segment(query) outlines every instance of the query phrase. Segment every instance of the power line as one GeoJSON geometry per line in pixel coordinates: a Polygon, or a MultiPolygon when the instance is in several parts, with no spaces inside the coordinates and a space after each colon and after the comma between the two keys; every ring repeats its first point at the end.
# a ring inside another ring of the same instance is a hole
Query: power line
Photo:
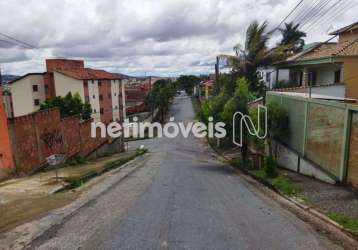
{"type": "Polygon", "coordinates": [[[4,33],[0,32],[0,35],[16,42],[21,45],[22,45],[27,48],[34,49],[38,48],[37,47],[29,43],[22,41],[19,39],[13,37],[4,33]]]}
{"type": "Polygon", "coordinates": [[[339,7],[338,7],[342,2],[342,0],[338,0],[338,1],[333,4],[334,5],[329,6],[329,8],[323,13],[322,14],[322,15],[308,26],[307,25],[307,29],[308,29],[318,22],[319,22],[320,18],[322,22],[327,16],[329,19],[329,13],[333,10],[335,9],[337,12],[337,8],[339,11],[339,7]]]}
{"type": "Polygon", "coordinates": [[[303,2],[303,0],[300,0],[300,1],[290,12],[279,24],[278,26],[269,32],[270,33],[272,33],[279,29],[282,24],[292,15],[303,2]]]}
{"type": "Polygon", "coordinates": [[[347,9],[356,4],[356,2],[348,2],[350,1],[343,2],[340,0],[334,4],[323,14],[321,18],[317,19],[316,21],[312,23],[307,27],[307,31],[312,31],[317,29],[320,28],[323,23],[327,24],[327,25],[331,23],[338,15],[342,13],[347,9]],[[327,15],[332,11],[333,9],[332,15],[327,15]],[[341,3],[342,3],[342,5],[338,5],[341,3]]]}
{"type": "Polygon", "coordinates": [[[312,2],[312,6],[309,8],[308,9],[302,16],[298,18],[297,23],[301,24],[307,17],[307,16],[311,14],[311,12],[316,10],[316,6],[320,3],[321,0],[314,0],[316,1],[312,2]]]}
{"type": "Polygon", "coordinates": [[[318,10],[315,14],[314,12],[310,15],[307,17],[306,21],[302,22],[301,24],[301,28],[308,24],[309,24],[315,20],[320,17],[320,16],[325,10],[326,6],[330,4],[331,0],[323,0],[317,7],[318,10]]]}

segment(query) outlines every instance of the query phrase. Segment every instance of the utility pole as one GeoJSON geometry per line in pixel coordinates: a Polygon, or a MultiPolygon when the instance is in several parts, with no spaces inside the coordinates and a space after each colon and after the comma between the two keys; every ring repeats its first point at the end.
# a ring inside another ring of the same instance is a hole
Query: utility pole
{"type": "Polygon", "coordinates": [[[216,57],[215,72],[215,93],[218,94],[219,92],[220,87],[219,84],[219,73],[220,75],[219,68],[219,56],[216,57]]]}

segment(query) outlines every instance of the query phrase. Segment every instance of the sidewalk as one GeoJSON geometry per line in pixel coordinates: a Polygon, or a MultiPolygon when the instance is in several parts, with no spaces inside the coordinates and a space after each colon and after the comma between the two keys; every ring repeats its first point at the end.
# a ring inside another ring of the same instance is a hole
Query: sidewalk
{"type": "Polygon", "coordinates": [[[85,163],[80,165],[61,168],[58,172],[59,177],[59,181],[56,181],[56,170],[39,173],[35,175],[27,177],[13,179],[0,183],[0,233],[5,231],[15,226],[33,219],[40,216],[50,210],[69,204],[78,197],[81,192],[74,189],[67,192],[57,192],[64,189],[69,184],[68,180],[81,180],[90,176],[94,176],[104,172],[108,169],[113,168],[114,163],[120,163],[135,156],[135,150],[131,150],[133,151],[116,154],[85,163]]]}

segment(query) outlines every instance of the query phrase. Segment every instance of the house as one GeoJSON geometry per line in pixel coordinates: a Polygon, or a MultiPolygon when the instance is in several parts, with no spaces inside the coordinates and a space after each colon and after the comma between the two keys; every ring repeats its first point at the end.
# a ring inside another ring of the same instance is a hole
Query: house
{"type": "MultiPolygon", "coordinates": [[[[9,134],[8,132],[7,119],[4,108],[2,102],[0,102],[0,179],[1,179],[6,176],[5,175],[4,170],[13,168],[14,164],[12,156],[12,150],[10,142],[9,134]]],[[[0,90],[0,101],[2,98],[2,93],[0,90]]]]}
{"type": "Polygon", "coordinates": [[[78,93],[83,101],[90,103],[92,110],[92,118],[96,121],[108,122],[120,119],[121,115],[125,116],[125,100],[121,97],[125,95],[123,76],[98,69],[84,68],[84,60],[54,59],[46,59],[46,72],[42,73],[29,73],[18,79],[9,83],[11,93],[13,117],[26,115],[38,111],[41,103],[50,98],[57,96],[65,96],[70,92],[73,94],[78,93]]]}
{"type": "Polygon", "coordinates": [[[291,91],[300,92],[311,92],[316,94],[346,98],[358,99],[358,77],[356,71],[358,67],[358,22],[331,33],[331,35],[338,36],[338,42],[328,42],[320,43],[302,52],[287,58],[285,61],[275,64],[278,73],[280,69],[289,69],[289,85],[296,87],[291,91]]]}
{"type": "Polygon", "coordinates": [[[276,68],[271,66],[268,66],[264,67],[259,67],[257,71],[260,79],[260,81],[267,89],[271,89],[278,85],[278,84],[275,83],[284,84],[288,83],[289,79],[289,70],[287,69],[280,69],[278,75],[276,69],[276,68]]]}

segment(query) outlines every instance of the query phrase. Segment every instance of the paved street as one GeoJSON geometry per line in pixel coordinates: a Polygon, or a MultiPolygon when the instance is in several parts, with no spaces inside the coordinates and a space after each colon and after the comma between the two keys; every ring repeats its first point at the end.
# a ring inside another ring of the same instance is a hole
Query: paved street
{"type": "MultiPolygon", "coordinates": [[[[31,248],[42,249],[205,249],[337,249],[337,247],[316,233],[311,227],[280,207],[279,205],[265,197],[238,175],[217,161],[199,139],[178,137],[174,139],[158,139],[133,142],[130,146],[144,144],[150,148],[150,153],[146,155],[143,161],[137,162],[142,166],[127,178],[110,189],[103,195],[70,218],[63,224],[53,229],[50,233],[34,242],[31,248]]],[[[190,98],[176,99],[170,111],[177,121],[189,121],[194,117],[190,98]]]]}

